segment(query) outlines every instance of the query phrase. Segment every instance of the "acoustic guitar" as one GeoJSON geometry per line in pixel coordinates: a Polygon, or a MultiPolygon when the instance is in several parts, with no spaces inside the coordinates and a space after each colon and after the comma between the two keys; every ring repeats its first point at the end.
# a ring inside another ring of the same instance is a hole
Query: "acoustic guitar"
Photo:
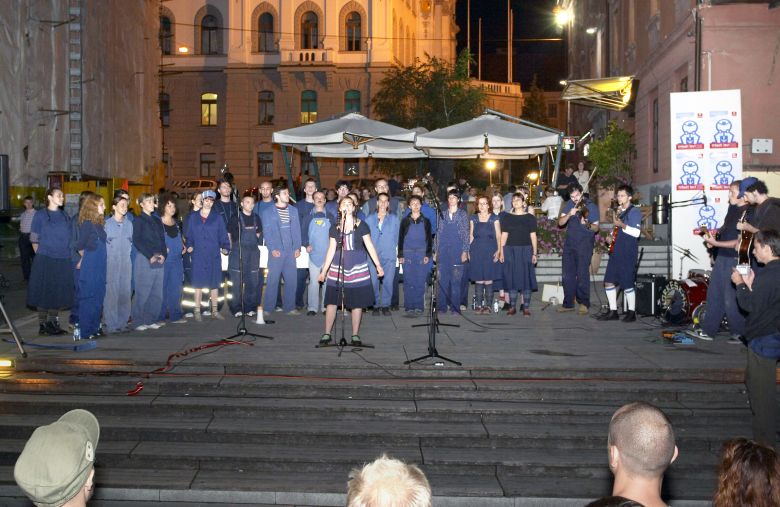
{"type": "MultiPolygon", "coordinates": [[[[621,229],[619,226],[615,225],[611,233],[611,240],[608,251],[609,255],[613,255],[618,236],[621,229]]],[[[631,206],[630,204],[624,211],[619,207],[612,209],[613,221],[615,216],[616,216],[622,221],[626,216],[631,206]]]]}
{"type": "MultiPolygon", "coordinates": [[[[741,230],[737,249],[738,255],[737,270],[745,275],[750,267],[750,253],[752,248],[753,238],[753,233],[744,229],[741,230]]],[[[739,220],[739,223],[746,223],[747,210],[745,210],[739,220]]]]}

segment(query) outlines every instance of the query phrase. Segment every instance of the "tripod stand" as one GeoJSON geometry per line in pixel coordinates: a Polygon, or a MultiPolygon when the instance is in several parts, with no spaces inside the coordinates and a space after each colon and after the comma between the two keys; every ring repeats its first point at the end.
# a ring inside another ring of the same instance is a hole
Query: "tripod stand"
{"type": "Polygon", "coordinates": [[[5,328],[0,328],[0,333],[10,333],[13,337],[16,344],[23,358],[27,358],[27,354],[23,346],[23,343],[19,336],[18,332],[7,312],[3,303],[3,296],[0,296],[0,312],[2,312],[2,316],[9,327],[5,328]]]}
{"type": "MultiPolygon", "coordinates": [[[[245,285],[244,287],[243,250],[241,242],[243,234],[243,214],[237,188],[233,183],[231,174],[227,170],[227,163],[223,168],[223,175],[226,181],[231,184],[233,197],[236,211],[237,228],[238,262],[240,299],[241,313],[235,333],[222,340],[233,340],[237,338],[249,336],[257,338],[262,338],[270,340],[274,339],[273,337],[249,332],[246,326],[246,311],[244,303],[245,285]]],[[[260,309],[261,315],[262,317],[262,309],[260,309]]]]}
{"type": "MultiPolygon", "coordinates": [[[[439,331],[439,326],[454,327],[461,327],[456,324],[444,324],[439,321],[437,309],[437,292],[439,264],[437,263],[432,272],[431,294],[429,299],[428,318],[427,323],[414,325],[412,327],[428,327],[428,354],[412,359],[405,361],[404,364],[409,364],[431,358],[437,358],[460,366],[462,363],[440,355],[436,348],[436,336],[439,331]]],[[[438,218],[442,219],[440,204],[433,191],[432,193],[432,199],[438,218]]],[[[430,184],[425,181],[426,186],[430,184]]]]}

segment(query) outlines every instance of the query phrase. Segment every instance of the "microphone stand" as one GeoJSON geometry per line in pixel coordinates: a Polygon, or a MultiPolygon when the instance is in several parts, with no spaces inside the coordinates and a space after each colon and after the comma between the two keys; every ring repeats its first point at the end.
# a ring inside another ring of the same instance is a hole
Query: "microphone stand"
{"type": "Polygon", "coordinates": [[[239,282],[240,295],[241,315],[235,333],[223,339],[227,341],[242,337],[250,336],[252,337],[273,340],[274,338],[270,336],[249,332],[246,326],[246,310],[244,304],[244,299],[245,287],[243,281],[244,277],[243,268],[243,260],[241,240],[243,233],[242,217],[243,211],[241,208],[237,187],[232,180],[232,175],[227,170],[227,163],[222,169],[222,173],[226,181],[231,184],[232,192],[232,196],[235,202],[235,207],[237,214],[238,235],[237,233],[239,282]]]}
{"type": "MultiPolygon", "coordinates": [[[[436,261],[432,274],[431,293],[429,297],[429,304],[427,322],[424,324],[417,324],[410,327],[428,327],[428,354],[404,362],[405,365],[431,358],[438,359],[452,363],[459,366],[463,364],[459,362],[439,354],[436,347],[436,336],[440,326],[455,327],[461,327],[456,324],[446,324],[439,321],[437,309],[437,291],[439,264],[436,261]]],[[[443,219],[440,203],[430,187],[432,200],[437,216],[443,219]]],[[[426,180],[425,184],[428,188],[429,184],[426,180]]],[[[434,362],[435,365],[440,362],[434,362]]]]}
{"type": "MultiPolygon", "coordinates": [[[[672,236],[673,229],[672,225],[673,215],[672,210],[675,208],[689,207],[698,204],[702,204],[707,205],[707,199],[706,194],[703,193],[701,197],[697,196],[687,200],[671,202],[671,196],[668,204],[669,212],[669,232],[667,240],[667,249],[668,253],[667,258],[667,268],[669,280],[672,280],[673,273],[672,272],[672,249],[673,245],[672,236]]],[[[680,278],[682,278],[682,260],[681,263],[681,269],[680,278]]]]}

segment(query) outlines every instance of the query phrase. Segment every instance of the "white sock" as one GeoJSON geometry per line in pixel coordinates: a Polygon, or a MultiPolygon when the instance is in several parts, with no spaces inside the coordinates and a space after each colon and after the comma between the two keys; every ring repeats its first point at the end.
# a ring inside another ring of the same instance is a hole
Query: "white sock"
{"type": "Polygon", "coordinates": [[[617,291],[615,287],[605,287],[607,299],[609,304],[609,308],[612,312],[617,310],[617,291]]]}
{"type": "Polygon", "coordinates": [[[635,311],[636,297],[634,288],[624,290],[624,295],[629,312],[630,311],[635,311]]]}

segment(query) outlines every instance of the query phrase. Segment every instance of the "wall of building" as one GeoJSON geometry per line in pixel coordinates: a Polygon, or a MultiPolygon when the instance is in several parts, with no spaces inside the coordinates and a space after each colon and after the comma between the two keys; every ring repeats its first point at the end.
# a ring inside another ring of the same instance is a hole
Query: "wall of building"
{"type": "MultiPolygon", "coordinates": [[[[81,20],[83,55],[82,79],[83,95],[83,174],[104,177],[141,178],[160,158],[160,130],[157,118],[157,67],[159,60],[156,38],[149,39],[148,34],[157,31],[157,15],[150,2],[143,0],[104,3],[94,0],[84,0],[81,20]]],[[[11,186],[45,186],[48,171],[69,171],[68,70],[68,2],[64,0],[11,0],[0,11],[0,68],[4,69],[0,77],[0,153],[9,154],[11,186]]]]}
{"type": "MultiPolygon", "coordinates": [[[[379,82],[393,63],[409,64],[427,54],[452,62],[455,54],[454,0],[438,0],[427,3],[416,0],[393,0],[382,2],[363,0],[249,1],[236,3],[220,0],[209,3],[205,12],[203,2],[196,0],[174,0],[164,3],[163,14],[174,19],[173,52],[163,58],[165,91],[170,97],[170,126],[165,128],[165,148],[170,160],[169,181],[185,180],[200,175],[200,153],[214,153],[220,167],[226,161],[241,187],[256,185],[267,176],[258,176],[257,153],[273,152],[273,177],[286,177],[282,154],[271,142],[272,132],[299,126],[301,122],[301,94],[305,89],[317,93],[317,120],[345,112],[345,91],[354,90],[360,93],[360,113],[371,117],[371,98],[379,88],[379,82]],[[215,15],[228,27],[221,31],[219,55],[199,55],[199,20],[205,14],[215,15]],[[300,17],[309,9],[319,17],[319,40],[315,49],[301,50],[300,17]],[[361,14],[361,46],[359,51],[345,51],[344,22],[346,15],[353,10],[361,14]],[[265,53],[258,50],[258,18],[264,11],[274,15],[274,49],[265,53]],[[200,95],[212,91],[218,94],[218,125],[204,127],[200,125],[200,95]],[[274,119],[264,125],[258,121],[258,94],[261,90],[274,92],[274,119]]],[[[344,174],[344,162],[327,160],[320,164],[323,185],[331,185],[344,174]]],[[[299,177],[302,165],[301,157],[296,153],[293,157],[293,178],[299,177]]],[[[369,165],[364,161],[359,164],[361,177],[368,177],[369,165]]]]}

